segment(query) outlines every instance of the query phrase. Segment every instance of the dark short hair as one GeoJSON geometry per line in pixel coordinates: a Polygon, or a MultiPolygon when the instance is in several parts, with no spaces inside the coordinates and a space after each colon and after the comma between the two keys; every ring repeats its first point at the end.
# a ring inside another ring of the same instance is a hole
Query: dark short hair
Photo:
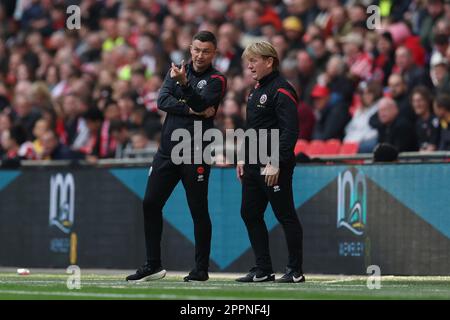
{"type": "Polygon", "coordinates": [[[446,94],[440,94],[436,99],[436,106],[439,108],[445,109],[446,111],[450,112],[450,95],[446,94]]]}
{"type": "Polygon", "coordinates": [[[9,131],[10,133],[10,139],[14,140],[16,143],[19,146],[27,141],[27,134],[25,128],[21,125],[15,125],[11,127],[9,131]]]}
{"type": "Polygon", "coordinates": [[[412,99],[415,94],[419,94],[423,99],[425,99],[431,111],[431,109],[433,105],[433,96],[431,92],[428,87],[421,85],[415,87],[414,88],[410,96],[410,99],[412,103],[412,99]]]}
{"type": "Polygon", "coordinates": [[[85,120],[96,121],[100,121],[100,122],[104,120],[104,117],[102,111],[95,107],[91,108],[89,108],[84,114],[84,118],[85,120]]]}
{"type": "Polygon", "coordinates": [[[448,37],[444,34],[436,34],[434,37],[433,42],[438,45],[446,45],[450,42],[449,41],[448,37]]]}
{"type": "Polygon", "coordinates": [[[213,47],[217,48],[217,40],[215,36],[212,32],[204,30],[195,34],[192,41],[198,40],[202,42],[210,42],[215,46],[213,47]]]}
{"type": "Polygon", "coordinates": [[[376,162],[393,162],[398,160],[399,151],[398,150],[395,146],[388,143],[380,143],[374,148],[373,155],[373,161],[376,162]]]}
{"type": "Polygon", "coordinates": [[[135,75],[141,75],[145,77],[146,75],[146,70],[145,66],[139,65],[139,66],[132,68],[132,74],[135,75]]]}
{"type": "Polygon", "coordinates": [[[125,130],[123,129],[128,130],[128,126],[127,122],[120,120],[112,120],[110,124],[109,131],[111,132],[125,130]]]}
{"type": "Polygon", "coordinates": [[[386,31],[382,33],[381,36],[383,38],[390,42],[392,44],[394,43],[392,35],[389,31],[386,31]]]}

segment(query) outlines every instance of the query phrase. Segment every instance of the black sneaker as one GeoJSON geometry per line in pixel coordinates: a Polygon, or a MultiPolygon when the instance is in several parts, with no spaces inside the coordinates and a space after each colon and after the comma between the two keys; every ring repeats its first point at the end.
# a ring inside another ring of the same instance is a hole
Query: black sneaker
{"type": "Polygon", "coordinates": [[[166,269],[165,271],[162,267],[156,268],[151,267],[147,264],[145,264],[138,269],[135,274],[129,275],[126,279],[126,281],[135,282],[142,282],[147,281],[156,280],[164,278],[166,274],[166,269]]]}
{"type": "Polygon", "coordinates": [[[195,268],[186,276],[185,275],[184,280],[185,282],[194,281],[207,281],[209,278],[208,272],[204,270],[199,270],[195,268]]]}
{"type": "Polygon", "coordinates": [[[298,271],[293,269],[287,268],[286,271],[286,273],[280,278],[275,281],[275,282],[280,283],[300,283],[305,282],[305,278],[303,274],[298,271]]]}
{"type": "Polygon", "coordinates": [[[257,267],[253,267],[250,271],[246,276],[236,279],[237,282],[263,282],[274,281],[275,279],[275,274],[271,272],[268,272],[264,271],[257,267]]]}

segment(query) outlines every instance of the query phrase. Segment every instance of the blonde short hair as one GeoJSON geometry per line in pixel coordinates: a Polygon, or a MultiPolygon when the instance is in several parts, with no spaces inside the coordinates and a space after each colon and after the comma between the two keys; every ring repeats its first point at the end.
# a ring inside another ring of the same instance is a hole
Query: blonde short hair
{"type": "Polygon", "coordinates": [[[242,55],[242,57],[247,59],[252,56],[260,56],[264,58],[272,57],[274,62],[273,63],[273,70],[277,70],[279,66],[279,60],[277,52],[273,46],[269,42],[265,41],[259,41],[251,44],[247,46],[242,55]]]}

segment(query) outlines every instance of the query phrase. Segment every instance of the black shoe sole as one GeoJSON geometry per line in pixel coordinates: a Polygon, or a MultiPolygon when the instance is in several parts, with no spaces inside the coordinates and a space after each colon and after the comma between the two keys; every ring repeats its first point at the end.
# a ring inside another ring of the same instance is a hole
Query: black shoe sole
{"type": "Polygon", "coordinates": [[[293,279],[285,280],[279,279],[274,281],[277,283],[296,283],[294,284],[300,283],[304,283],[306,281],[304,277],[299,281],[295,282],[293,279]]]}
{"type": "Polygon", "coordinates": [[[209,280],[209,278],[205,279],[191,279],[187,277],[185,277],[183,278],[184,282],[204,282],[209,280]]]}
{"type": "Polygon", "coordinates": [[[239,278],[235,280],[235,281],[243,283],[256,283],[271,282],[275,281],[275,277],[273,276],[271,276],[266,279],[262,280],[259,280],[255,281],[254,278],[245,279],[239,278]]]}
{"type": "Polygon", "coordinates": [[[134,280],[127,280],[127,282],[134,283],[139,283],[143,282],[159,280],[165,277],[166,275],[166,270],[162,270],[158,272],[144,277],[140,279],[134,280]]]}

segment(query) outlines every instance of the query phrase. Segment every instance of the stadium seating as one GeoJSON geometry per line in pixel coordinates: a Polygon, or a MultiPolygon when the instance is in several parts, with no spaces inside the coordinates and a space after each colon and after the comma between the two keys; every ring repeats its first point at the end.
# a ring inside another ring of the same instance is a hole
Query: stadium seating
{"type": "Polygon", "coordinates": [[[358,153],[359,145],[358,143],[354,142],[346,142],[341,145],[341,147],[339,153],[343,155],[350,155],[358,153]]]}
{"type": "Polygon", "coordinates": [[[323,155],[325,150],[325,142],[320,140],[312,140],[308,146],[306,154],[307,154],[310,156],[314,156],[323,155]]]}
{"type": "Polygon", "coordinates": [[[307,140],[299,139],[296,144],[295,147],[294,151],[295,155],[298,155],[300,153],[305,153],[306,155],[309,142],[307,140]]]}
{"type": "Polygon", "coordinates": [[[325,142],[324,154],[330,155],[339,154],[340,152],[341,145],[341,141],[337,139],[330,139],[325,142]]]}
{"type": "Polygon", "coordinates": [[[294,151],[296,155],[303,153],[309,156],[334,155],[352,155],[358,153],[358,143],[350,142],[352,143],[347,142],[343,143],[337,139],[332,139],[324,141],[320,140],[313,140],[309,142],[307,140],[299,139],[296,144],[294,151]]]}

